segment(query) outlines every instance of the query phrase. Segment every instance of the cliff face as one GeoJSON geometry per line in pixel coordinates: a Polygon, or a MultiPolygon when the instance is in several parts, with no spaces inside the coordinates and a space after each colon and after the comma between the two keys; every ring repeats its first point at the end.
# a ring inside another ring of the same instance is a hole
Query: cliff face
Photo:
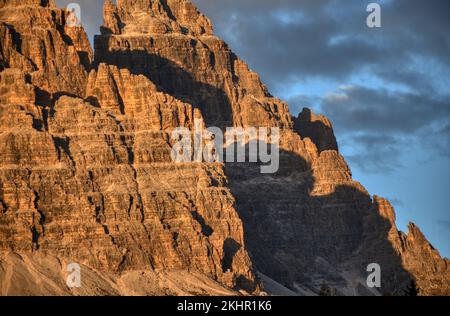
{"type": "Polygon", "coordinates": [[[1,73],[0,82],[1,116],[2,128],[0,139],[1,176],[0,250],[4,251],[45,253],[49,256],[65,257],[98,270],[119,273],[131,270],[196,270],[231,288],[242,289],[252,292],[257,289],[250,260],[244,246],[242,223],[234,207],[234,199],[226,185],[226,179],[220,164],[171,164],[170,130],[178,126],[192,127],[194,118],[201,118],[201,113],[190,105],[163,92],[159,92],[154,84],[146,78],[112,66],[102,65],[88,75],[78,57],[76,43],[68,40],[69,35],[63,17],[67,14],[51,5],[41,6],[32,2],[19,5],[8,1],[0,10],[0,17],[5,21],[7,33],[20,40],[5,42],[3,51],[21,56],[16,59],[5,56],[4,64],[9,67],[1,73]],[[42,17],[48,18],[43,38],[30,36],[29,44],[24,22],[42,23],[42,17]],[[16,60],[26,60],[25,66],[17,64],[16,60]]]}
{"type": "Polygon", "coordinates": [[[250,71],[245,63],[240,60],[228,47],[224,42],[213,35],[210,21],[195,8],[190,1],[127,1],[123,0],[115,7],[107,1],[105,7],[105,26],[102,27],[103,34],[95,37],[95,62],[115,65],[122,69],[128,69],[131,73],[145,76],[155,83],[158,89],[201,109],[207,125],[223,127],[236,126],[271,126],[290,127],[292,122],[287,105],[278,100],[271,98],[266,89],[261,83],[257,74],[250,71]]]}
{"type": "MultiPolygon", "coordinates": [[[[286,104],[270,95],[256,74],[213,34],[211,23],[189,0],[133,0],[105,1],[103,26],[95,41],[95,57],[91,65],[92,52],[82,27],[69,27],[66,22],[68,13],[55,7],[51,1],[24,1],[0,0],[0,123],[0,252],[0,271],[7,271],[15,259],[27,270],[41,256],[80,263],[90,269],[123,277],[137,282],[135,271],[154,271],[169,279],[172,271],[184,271],[187,279],[198,273],[229,288],[257,294],[262,285],[254,275],[258,271],[298,293],[306,288],[317,293],[323,285],[334,287],[341,295],[369,294],[365,288],[366,266],[372,262],[382,265],[382,288],[378,293],[401,294],[413,277],[423,294],[450,294],[450,262],[441,258],[414,225],[407,236],[396,229],[394,211],[387,201],[370,195],[361,185],[353,180],[350,169],[340,154],[330,121],[305,109],[297,119],[292,117],[286,104]],[[176,163],[171,160],[171,132],[179,126],[193,130],[195,119],[202,119],[207,127],[280,127],[280,170],[275,174],[261,174],[257,163],[176,163]],[[23,259],[11,257],[10,253],[20,253],[23,259]]],[[[105,293],[125,294],[136,293],[118,288],[114,284],[105,293]]],[[[210,294],[223,293],[216,286],[208,286],[200,290],[210,294]]],[[[161,289],[149,289],[148,293],[161,293],[161,289]]]]}

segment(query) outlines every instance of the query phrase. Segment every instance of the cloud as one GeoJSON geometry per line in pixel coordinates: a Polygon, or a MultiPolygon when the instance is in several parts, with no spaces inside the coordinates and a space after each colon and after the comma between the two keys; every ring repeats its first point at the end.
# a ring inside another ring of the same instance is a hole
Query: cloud
{"type": "Polygon", "coordinates": [[[344,132],[387,132],[402,134],[409,134],[417,132],[427,127],[431,124],[443,121],[449,122],[450,114],[450,106],[448,99],[437,98],[427,95],[396,91],[392,92],[384,89],[375,89],[359,86],[340,88],[338,91],[325,97],[322,103],[322,109],[332,118],[333,122],[341,127],[340,130],[344,132]]]}
{"type": "Polygon", "coordinates": [[[405,153],[402,145],[402,140],[394,136],[386,134],[374,134],[362,133],[360,134],[351,134],[346,137],[342,137],[341,150],[349,161],[351,166],[357,167],[366,174],[382,174],[386,175],[392,173],[398,169],[403,167],[402,158],[405,153]]]}
{"type": "Polygon", "coordinates": [[[255,68],[262,73],[263,79],[273,87],[288,84],[295,80],[304,80],[311,76],[345,80],[364,69],[377,73],[383,78],[418,87],[428,81],[417,78],[415,69],[409,69],[408,64],[418,56],[437,61],[445,65],[450,65],[450,45],[447,34],[444,30],[450,29],[450,20],[448,16],[450,2],[445,0],[433,0],[429,1],[413,0],[382,1],[383,28],[375,30],[366,26],[366,6],[370,1],[322,0],[291,1],[267,0],[225,1],[195,0],[199,7],[211,17],[219,33],[255,68]]]}
{"type": "MultiPolygon", "coordinates": [[[[223,1],[197,0],[196,3],[211,17],[219,33],[255,68],[262,73],[264,79],[273,85],[280,84],[307,76],[329,76],[340,78],[354,71],[363,63],[373,62],[380,58],[381,50],[364,36],[356,36],[342,37],[342,26],[346,15],[342,15],[341,5],[335,1],[276,1],[272,0],[262,1],[251,0],[243,1],[223,1]],[[339,12],[337,16],[333,16],[332,12],[339,12]]],[[[357,18],[346,22],[354,24],[359,23],[358,29],[366,31],[365,18],[366,13],[365,6],[361,6],[357,18]]],[[[349,6],[347,1],[345,5],[346,10],[354,12],[356,6],[349,6]]]]}
{"type": "MultiPolygon", "coordinates": [[[[390,174],[404,166],[402,162],[404,155],[408,155],[411,150],[411,143],[420,143],[419,131],[428,129],[428,123],[439,119],[441,112],[431,109],[429,114],[424,107],[417,105],[414,111],[410,109],[410,105],[417,101],[412,100],[416,97],[406,94],[400,95],[386,91],[381,91],[355,86],[341,86],[337,91],[330,93],[319,99],[313,97],[302,95],[293,96],[287,101],[291,104],[298,104],[300,108],[304,106],[314,106],[318,108],[330,118],[334,125],[336,134],[338,138],[341,151],[353,167],[357,168],[367,174],[390,174]]],[[[438,138],[434,136],[433,142],[423,142],[422,146],[430,146],[438,140],[441,144],[441,149],[445,148],[445,131],[443,130],[438,138]]],[[[439,108],[440,104],[437,100],[435,107],[439,108]]],[[[428,104],[428,99],[422,102],[428,104]]],[[[428,137],[422,137],[424,141],[428,137]]]]}
{"type": "Polygon", "coordinates": [[[318,104],[318,108],[330,118],[334,125],[342,151],[352,166],[356,166],[365,173],[387,174],[403,167],[402,161],[406,156],[415,154],[414,149],[426,153],[430,158],[437,155],[450,158],[450,96],[445,97],[394,90],[393,91],[382,88],[375,89],[362,86],[349,85],[339,87],[336,91],[330,92],[318,100],[304,95],[293,96],[289,101],[298,102],[305,105],[318,104]]]}

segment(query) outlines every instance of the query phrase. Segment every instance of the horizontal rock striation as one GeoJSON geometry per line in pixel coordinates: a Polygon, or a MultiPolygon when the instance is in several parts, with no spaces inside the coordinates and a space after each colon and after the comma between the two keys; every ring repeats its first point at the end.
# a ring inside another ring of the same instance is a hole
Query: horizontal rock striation
{"type": "MultiPolygon", "coordinates": [[[[170,131],[179,126],[193,127],[193,119],[202,115],[190,105],[157,90],[155,84],[146,78],[112,66],[102,65],[88,74],[77,53],[81,41],[65,42],[68,34],[78,34],[77,40],[84,38],[79,29],[67,29],[63,18],[47,23],[45,33],[52,37],[54,46],[46,46],[45,39],[39,41],[40,52],[33,48],[16,50],[6,46],[5,51],[13,51],[28,62],[22,67],[12,58],[6,58],[4,63],[7,68],[1,73],[0,90],[2,131],[0,135],[1,179],[0,249],[4,251],[35,252],[71,259],[98,270],[119,273],[136,269],[197,271],[232,288],[244,289],[250,292],[257,290],[250,260],[244,247],[242,222],[234,208],[234,199],[226,185],[226,179],[220,164],[188,164],[180,165],[171,163],[170,131]],[[69,75],[70,81],[66,81],[55,73],[69,75]],[[49,83],[43,83],[35,78],[42,75],[49,83]],[[67,63],[66,57],[74,58],[74,64],[67,63]],[[40,102],[36,102],[42,94],[48,96],[40,102]],[[56,54],[42,53],[48,49],[56,54]]],[[[19,6],[9,1],[0,11],[2,20],[7,16],[8,30],[14,30],[23,41],[27,39],[27,32],[22,33],[23,19],[14,20],[10,12],[27,12],[29,20],[34,24],[37,17],[63,17],[65,13],[51,6],[29,3],[19,6]]]]}

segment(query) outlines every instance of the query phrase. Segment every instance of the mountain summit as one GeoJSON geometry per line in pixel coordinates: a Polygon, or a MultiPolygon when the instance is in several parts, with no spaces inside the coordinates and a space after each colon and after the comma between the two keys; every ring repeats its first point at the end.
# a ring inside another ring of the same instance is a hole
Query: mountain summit
{"type": "Polygon", "coordinates": [[[139,1],[131,0],[119,0],[116,7],[110,0],[104,2],[104,25],[102,29],[104,33],[123,34],[165,34],[170,32],[176,33],[189,34],[195,36],[207,34],[211,36],[213,32],[211,23],[208,18],[201,14],[193,4],[189,1],[171,1],[158,0],[154,1],[148,0],[139,1]]]}
{"type": "Polygon", "coordinates": [[[0,0],[0,284],[1,294],[174,295],[208,295],[279,293],[320,294],[325,287],[340,295],[402,295],[414,279],[423,295],[450,294],[450,262],[440,256],[414,224],[410,225],[408,235],[397,230],[395,223],[395,212],[387,200],[369,194],[352,176],[351,170],[339,152],[331,121],[306,109],[296,118],[291,115],[287,104],[272,96],[256,74],[215,35],[210,21],[188,0],[118,0],[116,5],[109,0],[104,2],[104,20],[93,53],[83,28],[67,25],[68,12],[55,6],[52,1],[26,1],[0,0]],[[280,168],[276,174],[261,174],[256,163],[176,163],[172,161],[173,131],[181,126],[193,132],[199,119],[207,128],[280,128],[280,168]],[[71,263],[81,265],[82,288],[69,289],[65,283],[66,266],[71,263]],[[367,288],[367,267],[374,262],[382,268],[380,289],[367,288]]]}

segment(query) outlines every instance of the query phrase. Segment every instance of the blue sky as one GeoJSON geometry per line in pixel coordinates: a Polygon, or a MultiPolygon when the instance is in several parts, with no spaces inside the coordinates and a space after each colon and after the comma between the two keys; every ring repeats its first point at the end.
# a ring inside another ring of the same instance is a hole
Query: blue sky
{"type": "MultiPolygon", "coordinates": [[[[371,193],[390,199],[396,209],[399,229],[405,230],[408,222],[413,221],[419,226],[433,245],[445,256],[450,257],[450,212],[449,208],[450,166],[450,0],[390,0],[378,1],[382,9],[382,28],[372,30],[366,26],[367,4],[376,1],[353,0],[194,0],[200,10],[212,19],[217,35],[226,40],[234,51],[246,61],[252,69],[259,73],[272,94],[287,101],[294,116],[304,107],[309,107],[318,113],[326,114],[333,122],[341,151],[351,166],[355,179],[361,182],[371,193]]],[[[97,32],[102,21],[101,11],[102,1],[80,0],[83,22],[90,36],[97,32]]],[[[72,1],[58,0],[59,6],[72,1]]]]}

